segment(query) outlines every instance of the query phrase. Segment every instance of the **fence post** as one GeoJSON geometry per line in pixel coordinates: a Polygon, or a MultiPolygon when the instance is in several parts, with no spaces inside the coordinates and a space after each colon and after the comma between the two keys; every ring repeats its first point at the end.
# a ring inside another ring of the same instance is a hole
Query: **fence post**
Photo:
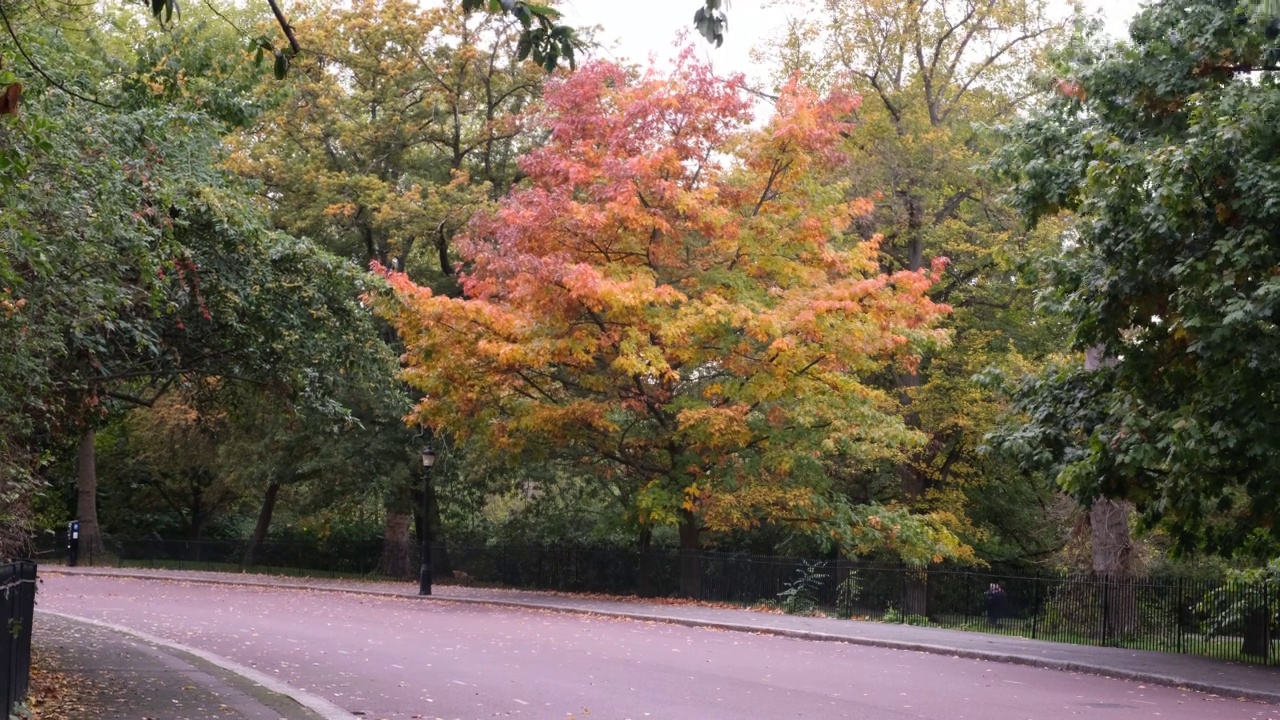
{"type": "Polygon", "coordinates": [[[1031,638],[1036,640],[1037,634],[1037,622],[1039,611],[1038,593],[1039,577],[1032,577],[1032,600],[1031,609],[1032,613],[1031,622],[1031,638]]]}
{"type": "Polygon", "coordinates": [[[29,686],[31,657],[31,647],[33,630],[37,566],[31,562],[19,562],[18,567],[18,577],[20,584],[17,589],[19,622],[21,627],[17,640],[17,675],[16,698],[25,698],[29,686]]]}
{"type": "MultiPolygon", "coordinates": [[[[3,717],[8,717],[16,700],[10,695],[15,683],[13,679],[16,674],[16,661],[12,651],[13,645],[6,631],[0,634],[0,710],[4,713],[3,717]]],[[[16,571],[12,565],[0,565],[0,585],[5,586],[0,592],[0,630],[8,630],[16,605],[15,597],[11,593],[8,585],[13,582],[16,571]]]]}
{"type": "Polygon", "coordinates": [[[900,623],[905,623],[907,614],[907,602],[909,590],[908,584],[909,582],[909,575],[907,570],[904,566],[901,572],[900,601],[900,608],[899,617],[900,623]]]}
{"type": "Polygon", "coordinates": [[[1176,583],[1175,598],[1176,649],[1177,653],[1183,653],[1183,611],[1184,599],[1183,578],[1179,576],[1176,583]]]}
{"type": "Polygon", "coordinates": [[[1102,575],[1102,622],[1101,645],[1106,646],[1108,637],[1110,613],[1109,610],[1109,589],[1110,585],[1107,575],[1102,575]]]}
{"type": "Polygon", "coordinates": [[[1264,576],[1261,582],[1261,607],[1265,608],[1262,632],[1263,636],[1263,665],[1271,665],[1276,658],[1273,654],[1273,639],[1271,630],[1272,624],[1275,620],[1275,616],[1270,609],[1272,607],[1270,603],[1271,595],[1268,578],[1264,576]]]}
{"type": "Polygon", "coordinates": [[[28,561],[18,561],[0,566],[0,717],[10,718],[14,706],[25,697],[29,683],[31,634],[36,586],[36,564],[28,561]]]}

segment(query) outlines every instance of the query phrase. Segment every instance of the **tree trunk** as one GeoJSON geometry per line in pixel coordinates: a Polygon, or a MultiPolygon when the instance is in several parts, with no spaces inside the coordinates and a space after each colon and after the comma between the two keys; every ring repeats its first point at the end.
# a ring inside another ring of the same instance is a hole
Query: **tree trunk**
{"type": "Polygon", "coordinates": [[[680,596],[688,598],[700,598],[702,577],[700,535],[699,519],[691,512],[682,510],[679,528],[680,544],[680,596]]]}
{"type": "Polygon", "coordinates": [[[649,525],[645,524],[640,527],[639,544],[639,560],[637,580],[637,594],[641,597],[654,597],[656,593],[654,589],[654,559],[652,551],[652,529],[649,525]]]}
{"type": "Polygon", "coordinates": [[[388,507],[384,517],[384,544],[379,566],[379,573],[390,577],[401,578],[408,578],[413,576],[411,561],[410,533],[411,513],[388,507]]]}
{"type": "Polygon", "coordinates": [[[95,431],[89,428],[82,436],[79,447],[78,457],[77,492],[77,519],[79,523],[79,558],[81,564],[92,565],[106,554],[97,518],[96,499],[97,485],[95,451],[95,431]]]}
{"type": "Polygon", "coordinates": [[[903,578],[904,585],[903,596],[903,617],[917,616],[928,617],[928,597],[927,572],[918,570],[905,570],[903,578]]]}
{"type": "MultiPolygon", "coordinates": [[[[927,573],[908,571],[903,576],[902,612],[904,616],[928,616],[927,602],[928,593],[927,582],[927,573]]],[[[926,489],[926,478],[920,466],[921,456],[917,453],[913,453],[903,461],[899,468],[901,498],[909,506],[923,499],[926,489]]],[[[920,414],[912,409],[913,400],[912,391],[922,385],[919,373],[914,370],[898,376],[897,382],[899,390],[900,401],[904,409],[904,425],[913,430],[919,430],[921,425],[920,414]]],[[[917,269],[922,262],[922,245],[917,241],[912,241],[910,252],[912,270],[917,269]]]]}
{"type": "MultiPolygon", "coordinates": [[[[915,195],[909,192],[904,193],[908,224],[907,263],[907,270],[914,272],[922,269],[924,264],[923,215],[923,201],[915,195]]],[[[920,430],[921,422],[919,413],[912,409],[913,400],[912,391],[920,387],[922,380],[917,370],[911,370],[897,376],[896,381],[900,399],[904,409],[904,422],[909,429],[920,430]]],[[[908,501],[917,500],[923,496],[925,489],[925,477],[916,466],[919,458],[913,457],[900,467],[903,499],[908,501]]]]}
{"type": "Polygon", "coordinates": [[[1244,617],[1242,642],[1241,653],[1266,660],[1270,658],[1271,638],[1271,611],[1264,605],[1247,610],[1244,617]]]}
{"type": "MultiPolygon", "coordinates": [[[[1104,639],[1126,635],[1137,627],[1137,605],[1132,582],[1134,556],[1129,523],[1130,503],[1099,497],[1092,503],[1089,514],[1092,571],[1103,579],[1104,626],[1102,632],[1104,639]]],[[[1101,369],[1115,366],[1119,361],[1108,355],[1104,345],[1099,344],[1086,351],[1084,367],[1086,371],[1095,372],[1101,369]]]]}
{"type": "Polygon", "coordinates": [[[252,567],[257,563],[259,554],[267,536],[281,485],[277,482],[272,482],[267,488],[254,530],[242,561],[243,567],[252,567]]]}
{"type": "Polygon", "coordinates": [[[1119,638],[1133,631],[1137,625],[1137,602],[1132,584],[1133,568],[1133,552],[1129,522],[1130,503],[1097,497],[1090,508],[1089,517],[1091,540],[1092,569],[1102,582],[1104,617],[1103,635],[1105,639],[1119,638]]]}

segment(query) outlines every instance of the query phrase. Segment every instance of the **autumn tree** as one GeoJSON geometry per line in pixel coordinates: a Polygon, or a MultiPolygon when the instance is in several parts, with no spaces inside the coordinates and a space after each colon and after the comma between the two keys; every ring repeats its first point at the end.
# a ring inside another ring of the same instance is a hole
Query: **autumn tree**
{"type": "Polygon", "coordinates": [[[1027,261],[1054,241],[1055,233],[1047,226],[1037,233],[1023,232],[1015,213],[1000,201],[1000,187],[981,171],[1001,140],[989,128],[1023,107],[1031,75],[1046,48],[1063,35],[1068,17],[1053,17],[1044,0],[912,0],[778,0],[773,4],[792,11],[788,30],[756,54],[772,66],[780,82],[799,70],[818,84],[850,82],[865,98],[844,149],[854,161],[838,170],[853,196],[874,197],[874,208],[848,229],[857,238],[883,237],[878,258],[885,272],[921,270],[940,257],[950,261],[929,291],[929,298],[955,309],[943,322],[955,335],[945,353],[926,353],[920,364],[885,374],[877,381],[899,398],[906,424],[923,432],[928,440],[904,461],[878,475],[852,474],[845,482],[849,492],[949,512],[960,532],[990,557],[1037,557],[1053,549],[1052,537],[1040,532],[1043,516],[1031,511],[1049,498],[1049,486],[1037,475],[1025,475],[996,455],[980,453],[984,437],[1002,415],[1003,398],[972,380],[991,365],[1021,371],[1060,348],[1061,328],[1033,308],[1034,289],[1022,280],[1027,261]]]}
{"type": "Polygon", "coordinates": [[[822,98],[794,83],[787,87],[767,128],[750,132],[749,100],[739,81],[718,80],[686,50],[669,77],[650,72],[637,80],[612,64],[593,64],[549,86],[540,120],[549,130],[548,141],[519,162],[529,181],[471,224],[460,250],[466,268],[461,299],[439,295],[393,272],[396,299],[380,306],[405,341],[406,380],[424,393],[411,419],[466,439],[478,436],[496,457],[566,457],[584,465],[635,510],[642,526],[677,525],[685,556],[681,587],[686,595],[699,592],[696,556],[704,529],[752,524],[768,517],[818,523],[829,458],[868,463],[898,454],[916,438],[895,413],[893,399],[863,381],[888,366],[911,367],[922,347],[944,340],[932,324],[947,310],[925,295],[944,265],[884,274],[878,264],[878,239],[843,243],[842,232],[871,209],[868,200],[845,201],[845,187],[815,180],[847,158],[838,148],[858,99],[842,92],[822,98]]]}

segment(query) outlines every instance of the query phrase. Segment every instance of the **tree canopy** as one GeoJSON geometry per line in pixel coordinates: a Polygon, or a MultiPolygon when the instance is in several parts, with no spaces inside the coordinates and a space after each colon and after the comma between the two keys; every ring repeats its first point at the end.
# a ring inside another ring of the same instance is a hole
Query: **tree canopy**
{"type": "MultiPolygon", "coordinates": [[[[309,243],[268,228],[243,184],[219,167],[224,120],[201,108],[207,97],[178,94],[148,62],[121,84],[112,74],[137,67],[135,58],[155,49],[144,42],[117,56],[94,35],[75,37],[38,24],[25,37],[53,62],[68,62],[80,49],[75,43],[109,51],[92,61],[80,60],[80,81],[95,103],[72,97],[33,77],[27,77],[21,111],[0,119],[0,229],[3,308],[0,327],[10,350],[0,372],[6,480],[28,482],[53,452],[101,424],[117,406],[150,405],[174,387],[210,376],[273,389],[284,402],[343,417],[348,411],[337,395],[356,382],[382,388],[393,382],[393,360],[358,298],[376,279],[309,243]]],[[[182,67],[165,65],[170,77],[181,78],[182,67]]]]}
{"type": "Polygon", "coordinates": [[[1001,434],[1000,442],[1019,451],[1027,462],[1048,465],[1063,485],[1085,501],[1099,495],[1133,499],[1149,523],[1167,529],[1182,549],[1266,554],[1276,552],[1280,501],[1275,423],[1280,406],[1275,389],[1280,332],[1277,327],[1280,249],[1275,237],[1280,188],[1275,171],[1280,95],[1266,33],[1267,19],[1234,2],[1160,3],[1143,9],[1130,26],[1131,41],[1112,45],[1080,42],[1061,60],[1053,97],[1027,120],[1014,126],[1001,165],[1017,182],[1011,201],[1032,223],[1069,211],[1073,229],[1063,237],[1062,255],[1049,269],[1044,304],[1066,316],[1074,328],[1074,347],[1093,356],[1090,369],[1073,362],[1055,367],[1024,386],[1019,407],[1030,424],[1001,434]]]}
{"type": "Polygon", "coordinates": [[[842,455],[866,461],[900,452],[915,441],[885,395],[862,380],[891,363],[910,367],[921,347],[945,341],[931,326],[947,310],[925,295],[943,267],[883,274],[877,263],[877,240],[839,242],[841,230],[870,209],[868,200],[845,201],[842,187],[816,181],[826,167],[845,161],[839,145],[857,98],[839,92],[823,98],[793,83],[763,130],[747,130],[749,102],[738,81],[720,81],[686,51],[669,77],[651,72],[636,80],[611,64],[592,64],[548,87],[542,119],[551,132],[546,143],[520,160],[530,180],[473,223],[462,244],[464,298],[441,297],[392,273],[397,300],[380,306],[406,343],[406,379],[424,393],[414,419],[462,437],[479,434],[492,454],[566,456],[595,466],[598,476],[637,507],[642,524],[678,524],[688,546],[704,527],[750,526],[769,514],[821,519],[813,498],[824,488],[827,460],[842,455]]]}

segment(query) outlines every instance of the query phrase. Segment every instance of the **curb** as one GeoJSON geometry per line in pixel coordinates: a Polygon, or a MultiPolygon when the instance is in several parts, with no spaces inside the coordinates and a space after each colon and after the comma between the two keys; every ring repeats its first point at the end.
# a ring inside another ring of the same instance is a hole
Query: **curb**
{"type": "Polygon", "coordinates": [[[168,640],[138,630],[94,619],[57,611],[37,610],[38,613],[98,627],[131,637],[166,650],[190,655],[230,673],[237,675],[272,692],[290,699],[302,707],[313,712],[325,720],[358,720],[355,715],[319,696],[297,688],[252,668],[245,666],[212,653],[168,640]]]}
{"type": "MultiPolygon", "coordinates": [[[[831,634],[821,632],[635,612],[584,608],[574,605],[498,599],[409,595],[395,592],[324,585],[225,579],[170,577],[120,571],[82,573],[59,569],[41,570],[46,575],[94,576],[214,585],[283,589],[298,589],[379,597],[543,610],[574,614],[663,623],[687,627],[712,629],[925,653],[1093,675],[1154,684],[1219,696],[1280,705],[1280,690],[1270,692],[1128,669],[1010,653],[956,648],[925,643],[831,634]]],[[[111,628],[142,636],[134,631],[107,625],[111,628]]]]}

